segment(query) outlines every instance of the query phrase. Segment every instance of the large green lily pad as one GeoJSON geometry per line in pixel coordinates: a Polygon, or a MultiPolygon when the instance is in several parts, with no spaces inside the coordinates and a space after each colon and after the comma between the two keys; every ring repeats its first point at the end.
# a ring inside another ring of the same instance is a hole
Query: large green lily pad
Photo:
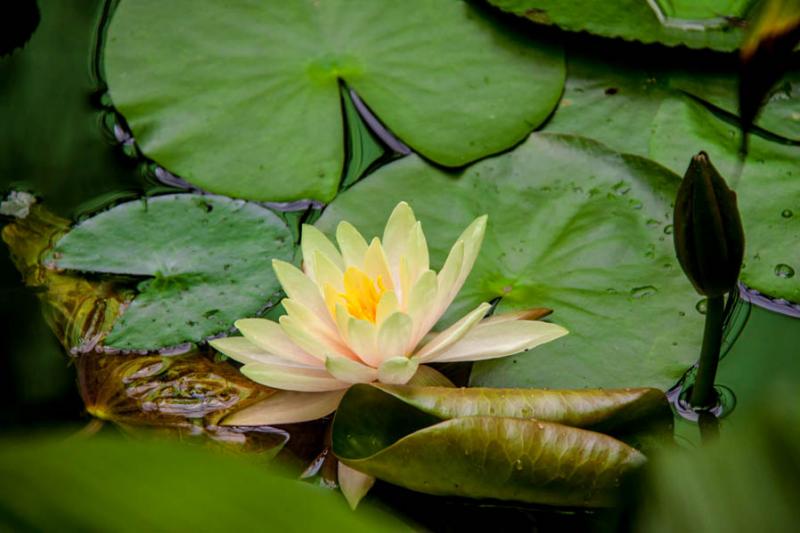
{"type": "Polygon", "coordinates": [[[638,157],[618,154],[593,141],[573,136],[535,134],[512,152],[476,163],[459,174],[448,173],[412,156],[383,167],[340,196],[326,209],[318,225],[330,234],[339,220],[349,220],[367,235],[378,235],[393,206],[400,200],[408,201],[422,222],[431,250],[432,265],[441,265],[450,246],[473,218],[488,212],[489,225],[483,247],[473,271],[444,321],[452,321],[483,301],[502,298],[498,311],[544,306],[555,309],[552,319],[572,331],[568,336],[521,355],[477,364],[472,377],[473,385],[564,388],[648,386],[669,388],[696,358],[703,317],[694,309],[698,298],[676,263],[670,232],[671,204],[680,178],[660,165],[638,157]]]}
{"type": "Polygon", "coordinates": [[[607,395],[601,391],[587,391],[582,401],[580,392],[573,392],[576,402],[562,402],[558,392],[538,391],[516,391],[518,401],[506,402],[495,392],[477,389],[470,396],[460,395],[453,388],[382,387],[361,384],[351,387],[341,401],[332,427],[332,451],[348,466],[392,483],[430,494],[516,500],[542,504],[595,507],[612,504],[622,476],[645,462],[644,456],[635,449],[607,435],[563,425],[561,421],[608,415],[615,410],[622,412],[644,399],[641,390],[624,398],[615,391],[607,395]],[[447,404],[438,407],[437,399],[447,404]]]}
{"type": "Polygon", "coordinates": [[[401,140],[425,156],[446,166],[458,166],[512,146],[546,118],[560,96],[564,75],[562,51],[499,26],[492,14],[463,1],[323,0],[272,1],[238,0],[199,8],[189,0],[170,1],[139,0],[120,3],[109,27],[105,55],[105,68],[114,105],[123,113],[144,153],[184,179],[213,192],[259,200],[332,199],[338,189],[344,160],[343,123],[338,82],[344,80],[401,140]]]}
{"type": "Polygon", "coordinates": [[[721,174],[734,184],[745,231],[746,255],[741,280],[749,286],[771,296],[784,298],[793,302],[800,302],[800,182],[800,148],[767,141],[755,135],[751,135],[749,153],[740,177],[737,181],[739,163],[737,152],[740,145],[740,134],[736,126],[717,119],[702,106],[692,100],[675,98],[664,102],[656,116],[651,144],[651,153],[655,159],[678,171],[688,165],[687,155],[702,149],[707,152],[721,174]]]}
{"type": "Polygon", "coordinates": [[[569,31],[583,31],[607,37],[613,37],[649,43],[660,43],[671,46],[684,45],[690,48],[709,48],[722,51],[732,51],[740,46],[743,36],[740,21],[746,14],[753,0],[685,0],[677,2],[666,0],[615,0],[600,2],[593,0],[488,0],[495,6],[542,24],[552,24],[569,31]]]}
{"type": "Polygon", "coordinates": [[[293,253],[293,243],[289,229],[274,213],[258,205],[224,197],[175,194],[124,203],[78,224],[58,242],[45,262],[54,268],[147,278],[138,284],[139,293],[125,310],[106,337],[104,343],[106,347],[128,350],[150,350],[203,339],[229,329],[237,318],[254,315],[276,299],[280,286],[271,268],[272,257],[290,261],[293,253]]]}

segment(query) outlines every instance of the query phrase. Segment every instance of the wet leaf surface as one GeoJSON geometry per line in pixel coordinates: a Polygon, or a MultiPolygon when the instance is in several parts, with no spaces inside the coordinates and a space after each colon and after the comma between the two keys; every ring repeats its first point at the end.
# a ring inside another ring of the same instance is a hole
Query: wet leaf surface
{"type": "Polygon", "coordinates": [[[59,240],[44,262],[52,268],[95,273],[136,276],[145,279],[137,284],[138,294],[126,308],[103,341],[106,347],[127,350],[149,350],[201,340],[230,328],[234,320],[244,316],[253,316],[275,301],[280,288],[271,268],[271,259],[291,259],[293,251],[291,234],[285,223],[270,211],[257,205],[222,197],[179,194],[156,197],[125,203],[77,224],[69,233],[59,240]]]}
{"type": "Polygon", "coordinates": [[[743,36],[741,22],[752,0],[727,0],[681,1],[657,0],[653,1],[623,0],[600,2],[585,0],[489,0],[493,5],[541,24],[555,25],[567,31],[584,31],[603,36],[639,41],[645,43],[661,43],[669,46],[684,45],[691,48],[709,48],[722,51],[731,51],[739,48],[743,36]]]}
{"type": "MultiPolygon", "coordinates": [[[[543,504],[590,507],[612,504],[621,477],[643,464],[646,460],[640,452],[613,438],[603,434],[530,418],[479,415],[450,418],[452,410],[445,416],[434,416],[405,401],[406,394],[388,394],[380,388],[367,385],[354,385],[345,395],[334,419],[333,432],[333,450],[339,459],[351,467],[395,484],[430,494],[513,500],[543,504]]],[[[473,403],[472,399],[461,398],[452,404],[473,403]]],[[[561,407],[561,416],[573,414],[561,407]]],[[[454,393],[450,388],[444,388],[445,395],[454,393]]]]}
{"type": "Polygon", "coordinates": [[[512,146],[545,119],[555,105],[564,81],[562,50],[500,27],[491,14],[466,2],[346,0],[261,3],[243,0],[197,10],[192,2],[121,2],[108,32],[105,66],[113,102],[126,118],[143,152],[181,177],[212,192],[258,200],[331,199],[338,189],[344,161],[343,126],[338,80],[344,80],[403,142],[440,164],[458,166],[512,146]],[[180,20],[182,31],[175,31],[174,20],[180,20]]]}
{"type": "Polygon", "coordinates": [[[662,167],[638,157],[621,155],[593,142],[579,137],[535,134],[513,152],[480,162],[457,174],[449,174],[412,156],[386,166],[341,195],[329,206],[318,223],[322,230],[332,232],[339,220],[348,219],[366,235],[378,235],[382,222],[398,200],[408,200],[423,223],[430,244],[432,264],[441,264],[447,252],[442,246],[455,240],[465,223],[484,213],[489,213],[489,225],[483,247],[472,273],[445,320],[451,320],[482,302],[501,297],[498,312],[541,306],[555,309],[552,320],[570,329],[570,335],[525,354],[475,365],[471,383],[478,386],[563,388],[647,386],[668,389],[695,359],[703,317],[693,308],[697,298],[676,262],[670,233],[671,205],[680,178],[662,167]]]}

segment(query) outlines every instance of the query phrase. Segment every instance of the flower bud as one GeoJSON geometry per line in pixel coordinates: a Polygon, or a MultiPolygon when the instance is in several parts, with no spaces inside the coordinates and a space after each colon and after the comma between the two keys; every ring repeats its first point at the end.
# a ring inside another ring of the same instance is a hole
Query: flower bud
{"type": "Polygon", "coordinates": [[[699,152],[691,161],[677,194],[674,213],[674,243],[678,259],[685,273],[699,293],[706,296],[721,296],[735,287],[741,267],[744,250],[744,236],[735,194],[728,186],[711,163],[705,152],[699,152]]]}

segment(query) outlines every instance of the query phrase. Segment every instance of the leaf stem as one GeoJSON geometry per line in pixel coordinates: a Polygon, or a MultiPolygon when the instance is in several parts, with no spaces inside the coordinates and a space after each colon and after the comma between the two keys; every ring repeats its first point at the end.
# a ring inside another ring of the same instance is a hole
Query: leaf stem
{"type": "Polygon", "coordinates": [[[724,308],[724,296],[713,296],[708,298],[704,333],[701,352],[696,378],[692,391],[690,404],[695,408],[707,408],[712,407],[716,399],[714,384],[719,358],[723,330],[724,308]]]}

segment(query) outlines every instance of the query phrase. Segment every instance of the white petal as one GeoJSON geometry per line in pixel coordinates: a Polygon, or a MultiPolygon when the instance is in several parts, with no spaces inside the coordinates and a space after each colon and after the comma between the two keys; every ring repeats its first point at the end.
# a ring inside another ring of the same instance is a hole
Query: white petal
{"type": "Polygon", "coordinates": [[[552,310],[548,308],[531,308],[523,310],[497,314],[488,317],[482,321],[482,324],[495,323],[512,320],[537,320],[546,316],[552,313],[552,310]]]}
{"type": "Polygon", "coordinates": [[[368,246],[366,241],[356,228],[346,221],[341,221],[337,227],[336,236],[346,267],[354,266],[363,270],[363,262],[368,246]]]}
{"type": "Polygon", "coordinates": [[[340,380],[349,383],[369,383],[375,381],[378,375],[377,370],[361,363],[353,360],[340,357],[328,357],[325,364],[326,368],[331,375],[340,380]]]}
{"type": "Polygon", "coordinates": [[[345,391],[341,390],[318,392],[300,392],[279,390],[264,400],[233,413],[222,420],[221,425],[234,426],[256,426],[299,423],[318,419],[328,415],[335,411],[345,391]]]}
{"type": "Polygon", "coordinates": [[[367,474],[362,473],[346,465],[340,461],[338,464],[338,482],[341,490],[351,509],[355,510],[361,500],[369,491],[375,482],[375,478],[367,474]]]}
{"type": "Polygon", "coordinates": [[[246,338],[267,352],[283,358],[305,364],[320,364],[319,360],[301,348],[291,340],[277,323],[270,320],[257,318],[237,320],[234,325],[246,338]]]}
{"type": "Polygon", "coordinates": [[[351,385],[334,378],[324,369],[320,369],[308,367],[288,366],[252,363],[242,367],[240,371],[251,380],[266,386],[286,390],[306,392],[315,392],[345,389],[351,385]]]}
{"type": "Polygon", "coordinates": [[[287,365],[291,364],[303,366],[312,366],[321,367],[321,362],[309,356],[310,365],[302,364],[295,361],[289,360],[268,352],[264,350],[259,346],[244,337],[226,337],[208,341],[213,348],[234,360],[246,364],[252,363],[281,364],[287,365]]]}
{"type": "Polygon", "coordinates": [[[518,353],[553,340],[567,334],[567,330],[559,325],[546,322],[521,320],[522,321],[507,321],[484,324],[480,324],[474,328],[458,342],[431,360],[435,362],[474,361],[502,357],[518,353]]]}
{"type": "Polygon", "coordinates": [[[370,366],[377,368],[382,360],[377,345],[377,330],[376,326],[368,321],[350,317],[348,323],[348,343],[350,347],[358,356],[363,361],[370,366]]]}
{"type": "Polygon", "coordinates": [[[392,384],[405,384],[414,376],[418,369],[418,362],[404,357],[396,357],[385,360],[378,369],[378,380],[383,383],[392,384]]]}
{"type": "Polygon", "coordinates": [[[463,256],[457,276],[452,276],[452,273],[448,272],[448,283],[443,285],[443,290],[437,295],[437,307],[444,311],[451,303],[463,285],[473,266],[481,247],[485,232],[488,217],[485,215],[479,217],[468,226],[457,240],[455,246],[451,250],[451,255],[454,251],[458,242],[463,242],[463,256]]]}
{"type": "Polygon", "coordinates": [[[300,302],[287,297],[281,302],[287,313],[297,323],[303,325],[307,332],[319,338],[322,343],[336,348],[336,353],[346,353],[349,351],[342,339],[341,339],[336,325],[331,323],[330,320],[322,320],[307,307],[300,302]]]}
{"type": "Polygon", "coordinates": [[[378,331],[378,351],[383,359],[399,356],[407,356],[408,345],[412,334],[413,323],[411,319],[407,314],[400,312],[395,312],[382,323],[378,331]]]}
{"type": "Polygon", "coordinates": [[[301,248],[304,261],[304,269],[315,279],[313,262],[315,254],[318,251],[329,258],[340,270],[344,270],[344,261],[339,251],[325,235],[315,227],[311,225],[303,224],[301,236],[301,248]]]}
{"type": "Polygon", "coordinates": [[[486,303],[482,303],[475,309],[445,330],[440,333],[429,342],[422,347],[413,357],[421,363],[434,359],[438,355],[460,340],[475,326],[482,320],[486,313],[491,308],[491,304],[486,303]]]}

